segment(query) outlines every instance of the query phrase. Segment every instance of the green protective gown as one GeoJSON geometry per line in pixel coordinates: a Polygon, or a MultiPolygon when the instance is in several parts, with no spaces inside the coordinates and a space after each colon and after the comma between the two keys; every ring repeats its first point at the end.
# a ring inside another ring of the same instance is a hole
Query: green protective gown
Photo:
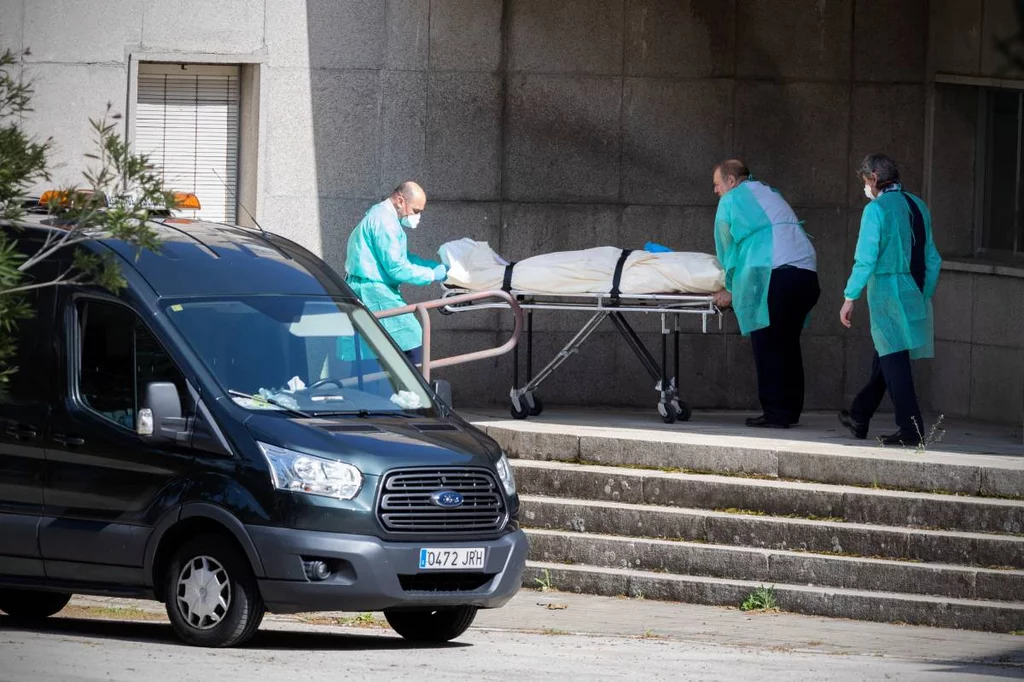
{"type": "Polygon", "coordinates": [[[869,203],[863,211],[855,255],[855,263],[844,293],[847,299],[857,300],[866,286],[872,337],[877,353],[882,356],[907,350],[913,359],[933,357],[934,343],[932,299],[938,282],[941,258],[933,242],[931,216],[923,201],[910,193],[891,191],[884,193],[869,203]],[[904,193],[916,203],[923,217],[926,241],[924,248],[925,272],[923,292],[918,288],[911,274],[910,266],[913,235],[910,211],[904,193]]]}
{"type": "MultiPolygon", "coordinates": [[[[427,260],[408,253],[407,236],[399,221],[397,213],[390,200],[385,200],[371,208],[352,232],[348,240],[345,266],[348,284],[371,312],[407,306],[399,291],[400,284],[427,285],[434,281],[434,270],[440,263],[427,260]]],[[[380,320],[383,326],[402,350],[410,350],[422,345],[422,328],[415,315],[409,314],[380,320]]],[[[355,349],[351,339],[340,339],[339,354],[343,360],[355,360],[355,349]]],[[[373,357],[364,342],[361,346],[360,358],[373,357]]]]}
{"type": "Polygon", "coordinates": [[[725,288],[732,294],[732,304],[742,336],[752,332],[769,326],[768,292],[773,262],[773,231],[771,221],[749,188],[748,179],[724,195],[719,202],[715,219],[715,232],[716,254],[725,272],[725,288]]]}

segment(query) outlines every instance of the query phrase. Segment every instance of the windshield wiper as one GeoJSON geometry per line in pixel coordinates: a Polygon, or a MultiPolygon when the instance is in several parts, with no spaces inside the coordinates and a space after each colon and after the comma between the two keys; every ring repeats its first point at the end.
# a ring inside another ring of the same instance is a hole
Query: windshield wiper
{"type": "Polygon", "coordinates": [[[289,407],[272,398],[261,396],[255,396],[239,391],[229,389],[227,392],[232,396],[244,398],[251,400],[255,402],[264,401],[279,408],[284,411],[296,416],[308,419],[313,419],[311,415],[298,409],[289,407]]]}
{"type": "Polygon", "coordinates": [[[401,410],[392,411],[374,410],[360,409],[358,410],[319,412],[315,413],[318,417],[331,416],[355,416],[360,418],[381,417],[393,417],[414,418],[416,416],[401,410]]]}

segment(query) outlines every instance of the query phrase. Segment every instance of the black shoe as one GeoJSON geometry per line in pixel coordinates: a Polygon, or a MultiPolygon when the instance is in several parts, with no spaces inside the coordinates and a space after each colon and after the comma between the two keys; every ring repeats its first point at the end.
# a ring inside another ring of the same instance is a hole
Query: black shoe
{"type": "Polygon", "coordinates": [[[848,411],[843,410],[838,413],[838,418],[841,423],[850,430],[851,434],[857,439],[866,439],[868,431],[868,426],[853,419],[848,411]]]}
{"type": "Polygon", "coordinates": [[[750,417],[745,420],[746,425],[752,427],[788,429],[791,426],[787,423],[774,422],[770,420],[763,414],[756,417],[750,417]]]}
{"type": "Polygon", "coordinates": [[[918,447],[921,443],[921,439],[919,435],[915,434],[907,434],[900,431],[890,435],[880,437],[879,442],[883,445],[902,445],[906,447],[918,447]]]}

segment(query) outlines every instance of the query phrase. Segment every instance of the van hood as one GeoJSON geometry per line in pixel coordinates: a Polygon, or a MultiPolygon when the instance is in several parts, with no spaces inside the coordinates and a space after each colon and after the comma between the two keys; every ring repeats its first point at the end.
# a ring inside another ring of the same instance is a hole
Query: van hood
{"type": "Polygon", "coordinates": [[[400,416],[289,418],[279,414],[269,415],[254,414],[245,423],[254,439],[276,446],[349,463],[360,469],[364,475],[378,475],[397,467],[442,466],[485,466],[492,469],[501,452],[500,447],[489,437],[471,425],[457,418],[441,419],[400,416]]]}

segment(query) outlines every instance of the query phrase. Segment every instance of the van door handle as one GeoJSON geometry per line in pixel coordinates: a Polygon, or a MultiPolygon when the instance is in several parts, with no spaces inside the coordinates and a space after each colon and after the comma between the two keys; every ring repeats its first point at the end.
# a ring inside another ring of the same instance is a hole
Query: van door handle
{"type": "Polygon", "coordinates": [[[70,436],[63,434],[55,434],[52,439],[58,443],[68,447],[75,447],[84,445],[85,441],[82,437],[70,436]]]}
{"type": "Polygon", "coordinates": [[[37,432],[32,426],[26,426],[21,425],[17,426],[9,426],[4,431],[5,435],[20,441],[33,439],[37,437],[37,432]]]}

